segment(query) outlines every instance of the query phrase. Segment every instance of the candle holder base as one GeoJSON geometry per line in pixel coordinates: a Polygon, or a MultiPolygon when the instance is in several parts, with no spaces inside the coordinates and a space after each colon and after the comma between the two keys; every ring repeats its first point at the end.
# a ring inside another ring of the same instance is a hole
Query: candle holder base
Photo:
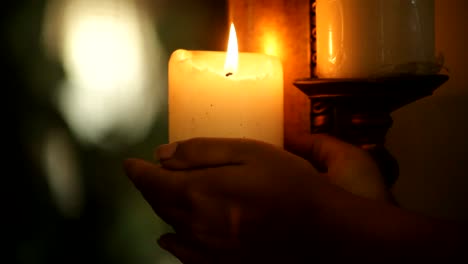
{"type": "Polygon", "coordinates": [[[387,187],[391,187],[397,180],[399,172],[398,162],[388,151],[385,147],[385,137],[393,122],[391,116],[392,112],[410,103],[430,95],[440,86],[448,80],[448,76],[440,74],[432,75],[413,75],[368,79],[324,79],[316,78],[295,80],[294,85],[307,95],[311,101],[310,117],[311,125],[311,133],[327,133],[367,150],[375,160],[381,172],[387,187]]]}

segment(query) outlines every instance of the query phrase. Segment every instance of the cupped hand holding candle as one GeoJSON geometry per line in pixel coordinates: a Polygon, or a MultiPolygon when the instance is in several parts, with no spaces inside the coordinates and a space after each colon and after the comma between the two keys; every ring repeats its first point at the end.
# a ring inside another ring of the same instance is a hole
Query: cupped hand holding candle
{"type": "Polygon", "coordinates": [[[282,147],[283,143],[283,74],[281,62],[278,58],[262,54],[252,53],[238,53],[236,36],[234,26],[231,26],[228,48],[228,52],[176,50],[171,56],[169,63],[169,141],[172,142],[195,137],[212,137],[249,138],[263,141],[282,147]]]}

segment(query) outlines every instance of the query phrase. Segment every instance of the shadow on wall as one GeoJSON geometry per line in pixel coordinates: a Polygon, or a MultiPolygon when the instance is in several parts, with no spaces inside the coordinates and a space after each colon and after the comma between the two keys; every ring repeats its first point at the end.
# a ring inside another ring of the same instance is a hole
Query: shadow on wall
{"type": "Polygon", "coordinates": [[[388,135],[388,147],[400,163],[400,177],[394,189],[396,197],[404,207],[431,215],[441,217],[468,221],[468,124],[467,120],[468,114],[468,53],[466,49],[467,35],[463,34],[468,26],[468,2],[464,0],[436,0],[435,26],[436,30],[436,50],[445,56],[445,65],[449,71],[450,80],[435,91],[434,95],[408,105],[398,110],[393,114],[394,124],[388,135]]]}
{"type": "Polygon", "coordinates": [[[435,95],[398,110],[394,115],[395,123],[389,134],[388,141],[390,150],[400,163],[400,178],[395,186],[394,192],[397,198],[404,207],[433,216],[451,219],[468,221],[468,170],[468,123],[465,119],[468,115],[468,95],[462,96],[439,96],[435,95]]]}

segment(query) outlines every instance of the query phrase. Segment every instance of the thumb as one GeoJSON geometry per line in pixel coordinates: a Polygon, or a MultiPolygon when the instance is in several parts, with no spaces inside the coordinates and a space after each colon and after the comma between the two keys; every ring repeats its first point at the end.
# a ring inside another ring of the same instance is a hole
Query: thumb
{"type": "Polygon", "coordinates": [[[191,169],[205,167],[212,167],[236,164],[242,164],[254,155],[255,148],[253,144],[258,144],[262,142],[247,139],[235,138],[193,138],[188,140],[176,142],[159,146],[156,150],[155,154],[155,158],[160,161],[162,166],[169,169],[178,170],[191,169]]]}
{"type": "Polygon", "coordinates": [[[387,191],[379,169],[371,155],[366,151],[349,143],[340,140],[332,136],[321,134],[305,134],[293,138],[288,145],[290,149],[310,162],[321,172],[326,174],[331,181],[335,184],[350,192],[360,196],[378,200],[388,200],[392,197],[387,191]]]}
{"type": "Polygon", "coordinates": [[[330,164],[334,164],[338,160],[340,160],[350,155],[362,155],[366,154],[362,150],[355,146],[330,135],[324,134],[318,134],[304,133],[292,137],[286,142],[285,147],[287,150],[309,161],[321,172],[326,172],[330,164]]]}

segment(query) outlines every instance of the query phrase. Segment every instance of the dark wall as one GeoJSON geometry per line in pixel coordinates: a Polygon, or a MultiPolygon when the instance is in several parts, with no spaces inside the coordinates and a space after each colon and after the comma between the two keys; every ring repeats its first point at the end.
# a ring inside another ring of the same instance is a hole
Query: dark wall
{"type": "Polygon", "coordinates": [[[433,95],[404,107],[393,114],[394,125],[388,136],[388,146],[400,163],[401,169],[401,175],[394,189],[396,195],[403,207],[435,216],[468,221],[468,82],[468,53],[467,49],[468,41],[468,2],[463,0],[436,0],[436,49],[445,56],[445,65],[449,71],[443,72],[450,76],[450,80],[436,91],[433,95]]]}

